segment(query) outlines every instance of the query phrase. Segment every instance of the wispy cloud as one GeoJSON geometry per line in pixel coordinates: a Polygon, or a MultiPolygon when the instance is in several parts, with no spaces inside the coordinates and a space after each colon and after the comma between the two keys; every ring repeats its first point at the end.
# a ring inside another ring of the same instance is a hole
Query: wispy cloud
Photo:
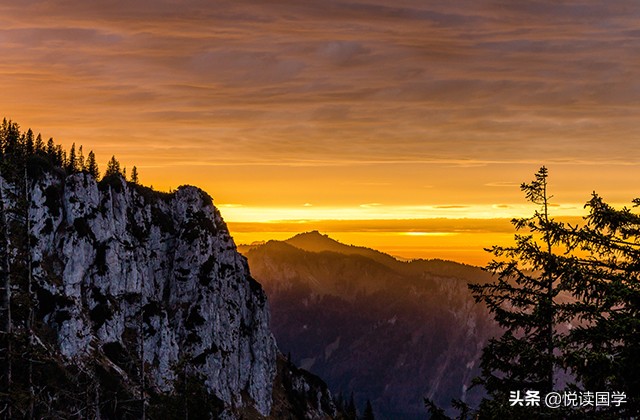
{"type": "MultiPolygon", "coordinates": [[[[482,188],[515,185],[540,164],[602,166],[602,173],[615,173],[622,164],[640,176],[640,79],[639,8],[634,0],[607,2],[593,0],[516,2],[461,0],[445,2],[358,0],[203,1],[146,0],[112,1],[42,0],[0,4],[0,82],[3,88],[0,106],[8,116],[70,143],[84,142],[106,160],[116,149],[122,159],[146,168],[157,184],[204,183],[234,201],[246,202],[236,191],[238,178],[274,188],[292,202],[335,200],[445,203],[481,200],[479,194],[487,194],[486,202],[508,202],[505,198],[482,188]],[[315,188],[316,196],[304,195],[319,176],[332,184],[315,188]],[[209,181],[223,176],[220,166],[233,173],[225,184],[209,181]],[[434,194],[422,197],[414,192],[427,182],[434,194]],[[352,195],[339,191],[347,185],[361,185],[352,195]],[[527,167],[505,175],[504,168],[527,167]]],[[[260,196],[257,186],[243,190],[260,196]]]]}
{"type": "MultiPolygon", "coordinates": [[[[251,138],[245,146],[278,157],[293,146],[297,155],[347,156],[433,156],[444,159],[471,157],[492,160],[517,157],[525,153],[535,159],[550,157],[589,158],[597,154],[604,158],[621,158],[636,147],[639,85],[637,79],[639,41],[634,3],[622,1],[614,4],[592,1],[558,2],[482,2],[426,3],[407,0],[391,7],[380,1],[277,2],[175,2],[171,1],[93,2],[90,8],[78,1],[44,1],[0,7],[3,17],[1,78],[23,91],[22,105],[39,102],[48,106],[66,104],[87,125],[99,121],[108,132],[113,118],[125,124],[154,123],[167,128],[195,124],[210,134],[209,146],[236,138],[251,138]],[[596,143],[606,137],[614,140],[605,147],[596,143]],[[105,105],[110,106],[108,116],[102,116],[105,105]],[[450,150],[451,142],[465,146],[450,150]]],[[[32,119],[41,119],[54,113],[41,109],[32,119]]]]}

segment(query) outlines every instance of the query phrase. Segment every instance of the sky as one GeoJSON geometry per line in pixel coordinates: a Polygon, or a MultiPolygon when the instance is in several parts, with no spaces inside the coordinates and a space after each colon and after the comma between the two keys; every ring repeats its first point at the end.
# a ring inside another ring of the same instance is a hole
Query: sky
{"type": "Polygon", "coordinates": [[[339,0],[311,1],[42,0],[0,1],[0,109],[3,115],[69,147],[74,142],[94,151],[103,167],[114,153],[124,166],[137,166],[142,182],[167,191],[183,184],[199,185],[214,198],[238,243],[284,238],[303,230],[318,229],[348,243],[374,247],[405,258],[440,257],[482,265],[490,258],[482,249],[513,236],[509,218],[532,213],[519,189],[543,165],[549,167],[554,216],[571,217],[584,214],[583,204],[594,190],[615,205],[628,204],[640,191],[640,7],[636,0],[498,1],[339,0]]]}

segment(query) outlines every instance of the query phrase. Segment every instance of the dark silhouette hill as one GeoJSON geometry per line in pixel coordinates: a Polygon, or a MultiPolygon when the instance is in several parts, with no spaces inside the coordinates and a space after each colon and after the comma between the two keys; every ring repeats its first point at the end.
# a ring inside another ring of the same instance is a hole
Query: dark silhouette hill
{"type": "Polygon", "coordinates": [[[285,241],[283,241],[297,248],[312,252],[335,252],[347,255],[358,255],[366,257],[385,265],[394,270],[407,274],[431,273],[437,276],[448,276],[462,279],[467,278],[474,282],[484,283],[491,280],[491,274],[481,270],[478,267],[440,259],[417,259],[409,261],[399,260],[388,254],[369,248],[343,244],[317,231],[312,231],[299,234],[285,241]]]}
{"type": "Polygon", "coordinates": [[[434,398],[441,406],[449,406],[451,398],[460,398],[473,404],[481,397],[479,389],[468,390],[472,378],[478,374],[479,355],[488,338],[497,333],[497,328],[483,307],[475,304],[467,288],[468,282],[487,282],[491,276],[480,268],[443,260],[420,260],[404,262],[373,249],[345,245],[315,231],[297,235],[287,241],[270,241],[264,244],[238,247],[247,256],[252,274],[263,286],[269,298],[271,310],[271,328],[282,351],[291,354],[292,361],[325,379],[334,393],[341,393],[348,397],[352,392],[361,411],[367,399],[371,400],[375,413],[381,418],[424,418],[423,397],[434,398]]]}

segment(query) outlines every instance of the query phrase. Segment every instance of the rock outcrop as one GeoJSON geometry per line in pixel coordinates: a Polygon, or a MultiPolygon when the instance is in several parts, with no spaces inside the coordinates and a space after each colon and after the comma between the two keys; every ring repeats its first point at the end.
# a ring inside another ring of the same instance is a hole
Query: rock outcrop
{"type": "MultiPolygon", "coordinates": [[[[117,173],[98,182],[85,171],[66,176],[62,170],[41,171],[27,180],[27,188],[3,179],[1,189],[9,267],[13,277],[20,266],[24,275],[13,282],[12,306],[14,313],[29,306],[37,321],[20,321],[20,314],[14,314],[13,334],[29,335],[27,348],[42,347],[48,361],[55,360],[62,377],[80,372],[95,391],[77,402],[77,412],[98,417],[125,416],[117,397],[123,395],[140,401],[130,416],[134,417],[154,408],[162,412],[174,395],[176,401],[194,395],[186,378],[195,378],[202,395],[216,407],[206,417],[237,418],[242,412],[265,418],[271,414],[277,366],[277,347],[269,328],[269,309],[263,288],[250,276],[246,259],[239,254],[221,216],[206,193],[194,187],[184,186],[171,193],[160,193],[125,180],[117,173]],[[113,397],[104,396],[105,387],[118,388],[113,397]],[[19,239],[26,231],[29,235],[29,246],[19,239]]],[[[320,418],[336,414],[327,390],[329,404],[302,414],[308,418],[320,418]]],[[[42,404],[48,409],[62,398],[48,383],[40,387],[50,402],[42,404]]],[[[14,376],[12,386],[16,389],[18,356],[13,355],[14,376]]],[[[35,382],[30,367],[27,390],[35,382]]],[[[285,390],[278,394],[280,402],[289,398],[285,390]]],[[[162,417],[167,417],[172,411],[167,407],[162,417]]],[[[32,390],[30,408],[34,410],[32,390]]]]}

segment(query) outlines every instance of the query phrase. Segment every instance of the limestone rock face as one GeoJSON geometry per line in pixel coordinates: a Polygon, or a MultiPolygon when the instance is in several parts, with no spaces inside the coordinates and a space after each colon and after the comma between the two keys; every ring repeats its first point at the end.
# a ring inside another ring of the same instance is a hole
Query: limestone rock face
{"type": "MultiPolygon", "coordinates": [[[[69,361],[78,364],[90,358],[102,357],[114,364],[124,382],[133,379],[124,367],[118,368],[118,355],[128,352],[137,354],[142,361],[148,387],[159,393],[172,393],[179,367],[202,376],[208,390],[223,402],[230,412],[239,407],[251,407],[264,416],[270,414],[276,366],[276,343],[270,331],[267,300],[261,286],[251,278],[245,258],[239,254],[224,222],[208,195],[195,187],[185,186],[170,194],[155,192],[115,176],[98,183],[89,174],[79,173],[68,176],[48,172],[31,183],[28,192],[28,229],[31,236],[30,258],[32,275],[37,287],[40,306],[45,306],[44,321],[55,330],[60,353],[69,361]]],[[[2,181],[6,209],[18,188],[2,181]]]]}

